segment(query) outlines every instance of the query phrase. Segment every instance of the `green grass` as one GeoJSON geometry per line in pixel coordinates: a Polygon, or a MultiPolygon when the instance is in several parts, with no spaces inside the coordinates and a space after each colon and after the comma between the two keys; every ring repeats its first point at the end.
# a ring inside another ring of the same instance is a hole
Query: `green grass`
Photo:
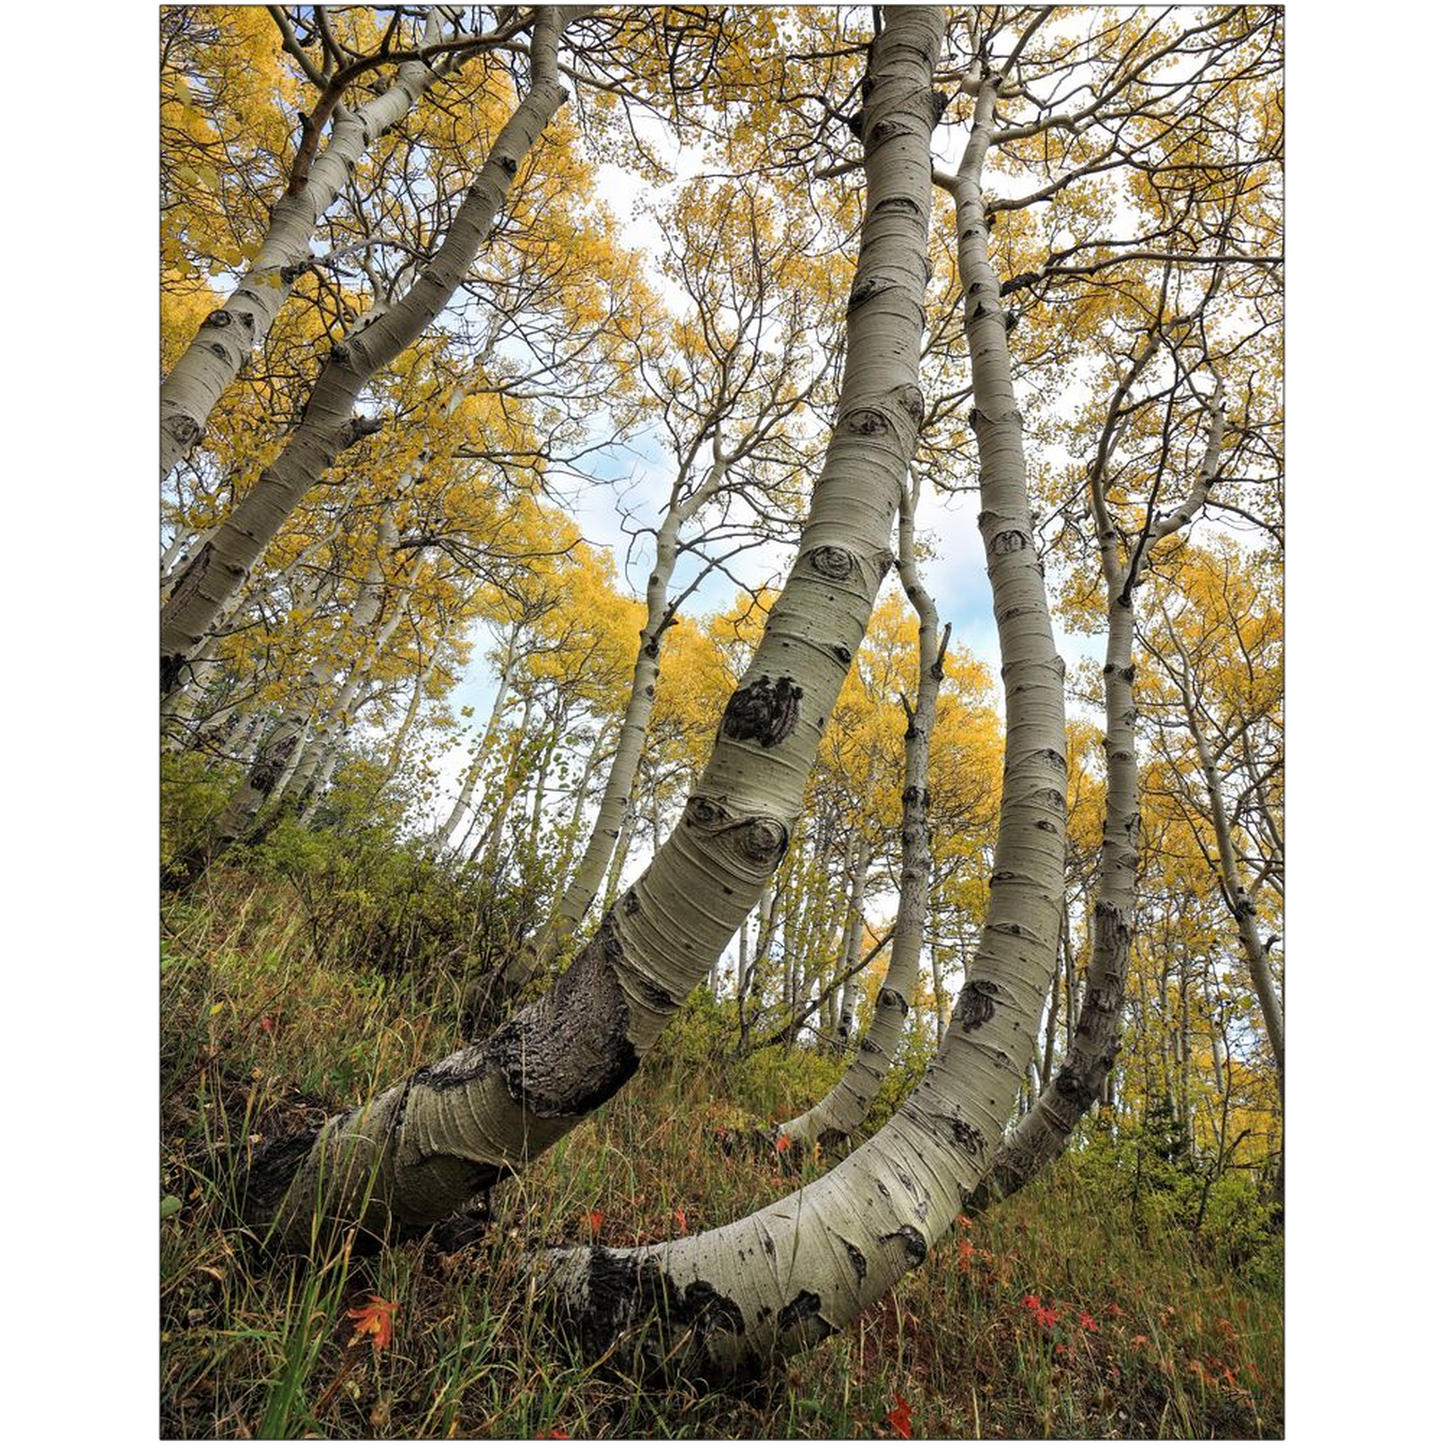
{"type": "Polygon", "coordinates": [[[903,1399],[916,1437],[1277,1437],[1282,1431],[1282,1302],[1277,1288],[1243,1281],[1175,1229],[1144,1230],[1127,1205],[1067,1161],[1023,1194],[956,1229],[889,1299],[811,1354],[784,1363],[764,1382],[721,1393],[637,1383],[621,1361],[580,1360],[548,1330],[525,1265],[536,1247],[592,1240],[620,1247],[716,1226],[795,1187],[771,1157],[719,1150],[715,1131],[806,1105],[829,1068],[795,1059],[783,1068],[710,1064],[701,1034],[685,1023],[662,1043],[627,1090],[493,1199],[494,1218],[482,1237],[453,1253],[425,1239],[355,1259],[346,1246],[307,1262],[261,1259],[231,1221],[236,1162],[251,1142],[361,1100],[454,1044],[449,988],[367,978],[320,963],[283,896],[231,876],[171,911],[163,957],[163,1195],[162,1244],[162,1434],[179,1437],[497,1437],[844,1438],[893,1436],[887,1415],[903,1399]],[[379,1351],[357,1340],[349,1311],[374,1295],[398,1305],[392,1342],[379,1351]]]}

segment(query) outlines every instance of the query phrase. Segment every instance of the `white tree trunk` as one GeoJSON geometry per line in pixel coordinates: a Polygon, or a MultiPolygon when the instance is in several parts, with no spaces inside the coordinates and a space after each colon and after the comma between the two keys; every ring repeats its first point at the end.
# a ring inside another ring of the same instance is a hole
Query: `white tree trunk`
{"type": "MultiPolygon", "coordinates": [[[[301,188],[278,199],[259,249],[229,298],[203,321],[193,341],[168,373],[160,388],[160,472],[162,479],[202,437],[213,406],[237,377],[254,350],[261,346],[311,256],[310,243],[320,217],[328,210],[372,141],[403,119],[439,74],[421,60],[402,63],[391,86],[353,110],[337,107],[328,144],[312,162],[301,188]]],[[[423,44],[439,40],[444,11],[440,6],[428,13],[423,44]]]]}
{"type": "MultiPolygon", "coordinates": [[[[925,1257],[982,1176],[1029,1060],[1054,962],[1062,903],[1065,840],[1063,664],[1053,644],[1047,598],[1032,534],[1019,413],[1015,405],[997,279],[989,263],[979,180],[993,122],[996,76],[980,83],[972,131],[955,189],[981,459],[982,529],[1000,637],[1007,725],[999,834],[986,924],[968,984],[961,991],[945,1041],[916,1090],[880,1132],[827,1174],[791,1196],[719,1229],[635,1251],[573,1251],[549,1257],[548,1266],[564,1317],[590,1351],[608,1348],[643,1316],[662,1310],[666,1345],[680,1344],[687,1371],[715,1380],[753,1371],[777,1355],[807,1347],[849,1325],[925,1257]]],[[[878,141],[877,99],[897,72],[911,72],[917,104],[931,105],[927,82],[944,24],[942,11],[898,7],[874,46],[874,88],[865,108],[864,153],[896,155],[902,141],[878,141]]]]}
{"type": "Polygon", "coordinates": [[[381,425],[352,415],[367,381],[415,342],[446,305],[492,229],[519,165],[567,96],[557,79],[557,48],[562,20],[558,7],[540,7],[533,24],[531,86],[497,137],[481,173],[468,191],[437,254],[401,299],[332,351],[313,390],[302,419],[280,453],[178,579],[161,613],[162,694],[178,685],[186,661],[211,630],[216,615],[290,515],[347,445],[381,425]]]}
{"type": "MultiPolygon", "coordinates": [[[[282,1239],[305,1248],[319,1213],[322,1231],[354,1224],[375,1235],[430,1225],[564,1136],[628,1081],[682,1002],[734,935],[786,851],[816,752],[890,564],[892,523],[923,409],[918,380],[931,174],[929,138],[936,114],[929,82],[942,34],[942,11],[898,9],[874,48],[874,81],[865,127],[869,196],[848,320],[848,349],[835,424],[793,568],[770,613],[764,636],[723,717],[711,757],[673,832],[556,985],[482,1042],[470,1045],[325,1126],[320,1136],[278,1141],[252,1164],[247,1208],[253,1218],[274,1222],[282,1239]]],[[[1006,629],[1005,657],[1016,656],[1015,636],[1047,642],[1047,673],[1062,700],[1040,579],[1025,532],[1023,548],[991,546],[1006,606],[1017,609],[1006,629]],[[1013,573],[1026,573],[1027,596],[1017,595],[1013,573]]],[[[1017,727],[1030,753],[1063,745],[1061,700],[1057,742],[1033,699],[1017,727]]],[[[1017,498],[1000,496],[999,525],[986,528],[986,542],[1029,522],[1018,445],[1017,498]]],[[[1013,993],[1013,968],[1000,969],[1000,1014],[1011,1017],[1028,999],[1013,993]]],[[[1014,790],[1038,791],[1039,769],[1027,761],[1015,771],[1014,790]]],[[[1016,670],[1026,684],[1036,665],[1024,656],[1016,670]]],[[[1032,933],[1032,916],[1020,909],[1018,927],[1032,933]]]]}

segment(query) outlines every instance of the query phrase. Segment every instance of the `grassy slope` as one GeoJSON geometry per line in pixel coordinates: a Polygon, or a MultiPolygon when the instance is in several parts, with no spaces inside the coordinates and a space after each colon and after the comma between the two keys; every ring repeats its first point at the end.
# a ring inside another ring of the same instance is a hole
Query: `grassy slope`
{"type": "Polygon", "coordinates": [[[892,1436],[904,1415],[917,1438],[1278,1436],[1282,1427],[1282,1303],[1276,1291],[1244,1284],[1173,1231],[1142,1238],[1124,1204],[1099,1197],[1071,1165],[955,1232],[896,1294],[848,1331],[759,1385],[723,1396],[646,1386],[568,1357],[525,1292],[524,1252],[540,1242],[638,1243],[719,1224],[792,1189],[771,1158],[719,1149],[715,1130],[740,1123],[740,1109],[786,1118],[818,1084],[802,1068],[734,1070],[726,1079],[690,1046],[663,1047],[627,1091],[494,1200],[495,1220],[476,1242],[451,1251],[425,1241],[353,1261],[342,1248],[315,1264],[261,1265],[226,1226],[227,1173],[212,1180],[208,1157],[359,1099],[450,1046],[447,999],[316,966],[305,930],[275,892],[241,890],[172,914],[162,970],[162,1434],[183,1437],[535,1437],[539,1435],[728,1438],[892,1436]],[[380,1351],[354,1340],[353,1309],[373,1294],[397,1304],[392,1342],[380,1351]]]}

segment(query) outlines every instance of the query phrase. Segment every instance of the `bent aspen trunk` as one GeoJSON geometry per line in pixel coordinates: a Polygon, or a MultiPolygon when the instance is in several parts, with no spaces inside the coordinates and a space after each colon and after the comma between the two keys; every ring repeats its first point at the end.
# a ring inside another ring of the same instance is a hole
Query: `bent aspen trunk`
{"type": "MultiPolygon", "coordinates": [[[[1065,834],[1063,664],[1055,648],[1029,513],[1020,417],[1014,399],[996,278],[988,261],[979,179],[991,129],[997,76],[983,77],[957,192],[980,447],[983,534],[1003,662],[1007,726],[1000,822],[987,918],[968,984],[961,990],[943,1047],[910,1097],[881,1131],[826,1175],[789,1197],[717,1230],[642,1249],[570,1251],[548,1257],[546,1265],[562,1318],[589,1351],[607,1349],[643,1318],[662,1311],[662,1348],[678,1346],[685,1371],[714,1381],[754,1372],[779,1355],[809,1347],[850,1324],[928,1254],[984,1173],[1030,1056],[1054,962],[1063,893],[1065,834]]],[[[898,7],[875,45],[879,93],[892,66],[931,64],[943,26],[943,12],[898,7]]],[[[865,149],[876,118],[865,120],[865,149]]]]}
{"type": "Polygon", "coordinates": [[[246,1207],[251,1219],[275,1225],[273,1237],[300,1248],[334,1226],[356,1225],[378,1237],[434,1223],[562,1137],[627,1083],[674,1013],[736,933],[787,849],[822,737],[892,559],[890,532],[924,404],[917,383],[922,328],[934,102],[929,83],[944,24],[941,10],[894,10],[872,56],[873,89],[864,109],[869,194],[847,324],[848,345],[838,413],[796,559],[744,678],[725,709],[713,752],[673,831],[555,986],[483,1041],[465,1047],[311,1135],[278,1141],[252,1163],[246,1207]]]}
{"type": "MultiPolygon", "coordinates": [[[[1182,528],[1201,508],[1218,469],[1224,430],[1223,400],[1216,390],[1206,453],[1193,489],[1182,505],[1139,538],[1133,567],[1120,553],[1120,536],[1109,510],[1104,476],[1109,444],[1107,428],[1090,476],[1091,506],[1108,600],[1108,636],[1104,668],[1105,696],[1106,805],[1092,948],[1083,1002],[1063,1065],[1000,1148],[990,1176],[974,1201],[975,1209],[1020,1189],[1063,1152],[1074,1127],[1100,1097],[1120,1044],[1139,864],[1139,792],[1134,678],[1135,580],[1157,539],[1182,528]]],[[[1113,411],[1123,403],[1132,375],[1115,395],[1113,411]]]]}

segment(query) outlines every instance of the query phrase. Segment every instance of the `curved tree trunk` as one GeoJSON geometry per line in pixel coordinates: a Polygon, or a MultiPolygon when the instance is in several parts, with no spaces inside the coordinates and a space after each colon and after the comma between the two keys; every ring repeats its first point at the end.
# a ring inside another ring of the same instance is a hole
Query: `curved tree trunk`
{"type": "MultiPolygon", "coordinates": [[[[463,1048],[310,1135],[277,1141],[251,1164],[246,1208],[251,1219],[275,1225],[274,1237],[296,1247],[352,1224],[375,1236],[431,1225],[562,1137],[625,1084],[681,1004],[735,934],[785,853],[820,742],[888,569],[893,518],[923,409],[918,379],[931,177],[929,138],[936,114],[929,82],[942,34],[942,11],[899,9],[875,45],[865,127],[869,192],[847,325],[848,349],[835,424],[793,568],[773,607],[753,659],[724,713],[711,757],[674,830],[557,984],[484,1041],[463,1048]]],[[[985,524],[991,554],[1010,575],[1026,569],[1030,600],[1044,600],[1030,545],[1021,453],[1011,399],[1017,484],[985,524]]],[[[1018,615],[1007,624],[1009,638],[1042,636],[1049,643],[1047,673],[1059,686],[1046,615],[1007,594],[1018,615]]],[[[1037,790],[1039,769],[1026,765],[1016,771],[1015,789],[1037,790]]]]}
{"type": "Polygon", "coordinates": [[[902,854],[899,902],[888,971],[878,993],[872,1022],[845,1074],[824,1098],[802,1115],[778,1127],[775,1135],[803,1149],[849,1136],[862,1125],[897,1052],[917,978],[926,919],[931,862],[928,780],[929,750],[948,639],[947,631],[939,644],[937,608],[918,574],[913,544],[917,485],[905,492],[900,518],[899,568],[906,591],[919,615],[919,675],[915,706],[909,711],[902,804],[902,854]]]}
{"type": "Polygon", "coordinates": [[[518,167],[567,96],[557,79],[557,49],[562,20],[558,7],[540,7],[533,25],[531,86],[497,138],[481,172],[469,190],[438,252],[404,296],[330,352],[300,421],[280,453],[178,579],[161,613],[162,694],[181,683],[188,659],[209,633],[216,615],[290,515],[348,444],[380,428],[380,421],[352,415],[367,381],[415,342],[450,299],[494,225],[518,167]]]}
{"type": "Polygon", "coordinates": [[[1219,389],[1211,406],[1211,435],[1192,493],[1179,508],[1153,525],[1137,540],[1134,559],[1120,555],[1120,535],[1108,506],[1105,471],[1112,442],[1112,424],[1132,385],[1160,343],[1157,337],[1148,344],[1116,392],[1090,476],[1091,506],[1108,599],[1108,636],[1104,668],[1105,696],[1106,808],[1092,946],[1083,1002],[1065,1062],[998,1152],[989,1178],[974,1205],[1015,1192],[1062,1153],[1076,1124],[1100,1096],[1120,1043],[1138,875],[1139,796],[1134,678],[1135,586],[1142,567],[1157,540],[1178,530],[1200,510],[1217,473],[1224,432],[1224,412],[1219,389]]]}
{"type": "MultiPolygon", "coordinates": [[[[637,1250],[567,1251],[546,1260],[562,1317],[589,1350],[606,1349],[638,1321],[660,1309],[665,1314],[664,1347],[680,1346],[673,1360],[692,1373],[716,1380],[754,1371],[777,1355],[808,1347],[847,1326],[925,1258],[982,1176],[1029,1060],[1054,962],[1063,891],[1065,834],[1063,664],[1053,644],[1047,597],[1033,538],[1019,413],[1015,404],[996,277],[989,262],[979,180],[991,133],[997,76],[983,76],[956,194],[981,457],[981,525],[1000,638],[1007,722],[1001,815],[987,919],[968,984],[961,991],[944,1044],[915,1091],[880,1132],[824,1176],[791,1196],[720,1229],[637,1250]]],[[[892,8],[873,54],[874,90],[865,107],[864,146],[874,163],[927,135],[928,77],[944,26],[942,10],[892,8]],[[880,142],[877,97],[895,94],[894,84],[911,92],[912,105],[887,113],[901,122],[880,142]]]]}
{"type": "MultiPolygon", "coordinates": [[[[259,250],[227,300],[203,321],[194,339],[169,372],[160,387],[160,475],[163,480],[186,452],[201,439],[214,404],[235,380],[254,350],[261,346],[311,256],[310,243],[320,217],[331,207],[352,170],[373,140],[403,119],[439,74],[421,60],[402,63],[390,88],[354,109],[337,108],[328,144],[310,165],[303,183],[277,200],[259,250]]],[[[428,13],[423,44],[439,40],[445,11],[440,6],[428,13]]]]}

